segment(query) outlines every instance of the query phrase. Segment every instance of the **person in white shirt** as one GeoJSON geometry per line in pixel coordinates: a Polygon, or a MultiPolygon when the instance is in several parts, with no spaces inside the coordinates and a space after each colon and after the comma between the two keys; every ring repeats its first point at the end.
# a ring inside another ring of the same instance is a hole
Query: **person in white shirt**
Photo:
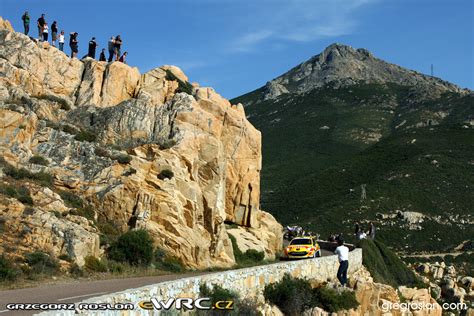
{"type": "Polygon", "coordinates": [[[59,50],[62,51],[63,51],[64,47],[65,38],[64,31],[63,29],[60,34],[58,36],[59,50]]]}
{"type": "Polygon", "coordinates": [[[345,246],[344,247],[344,242],[341,238],[338,241],[338,246],[335,251],[335,252],[338,256],[339,263],[339,267],[337,273],[337,277],[342,286],[345,286],[347,283],[347,274],[349,262],[348,261],[349,252],[349,248],[345,246]]]}
{"type": "Polygon", "coordinates": [[[42,33],[43,31],[43,41],[48,42],[48,38],[49,30],[48,25],[45,21],[43,28],[42,33]]]}

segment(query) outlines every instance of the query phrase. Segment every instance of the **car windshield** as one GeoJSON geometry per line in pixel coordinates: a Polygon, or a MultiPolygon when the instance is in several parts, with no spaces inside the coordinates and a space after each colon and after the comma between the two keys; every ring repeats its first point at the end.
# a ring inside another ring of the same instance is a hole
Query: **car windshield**
{"type": "Polygon", "coordinates": [[[300,239],[295,239],[291,241],[290,245],[310,245],[312,244],[311,239],[307,238],[304,238],[300,239]]]}

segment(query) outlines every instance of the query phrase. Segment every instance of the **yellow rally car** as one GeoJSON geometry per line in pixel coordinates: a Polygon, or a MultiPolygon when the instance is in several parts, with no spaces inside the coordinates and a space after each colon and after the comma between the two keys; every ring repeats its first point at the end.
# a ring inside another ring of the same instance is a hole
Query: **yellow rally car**
{"type": "Polygon", "coordinates": [[[320,247],[316,241],[311,237],[299,237],[292,239],[284,252],[287,258],[293,259],[302,258],[315,258],[321,256],[321,251],[320,247]]]}

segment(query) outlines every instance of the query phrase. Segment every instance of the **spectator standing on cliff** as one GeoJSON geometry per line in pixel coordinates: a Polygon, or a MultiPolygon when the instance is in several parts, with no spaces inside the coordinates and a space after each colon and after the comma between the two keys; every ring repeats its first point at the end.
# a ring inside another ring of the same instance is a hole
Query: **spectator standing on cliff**
{"type": "Polygon", "coordinates": [[[114,49],[115,41],[115,37],[112,36],[110,40],[108,42],[108,49],[109,55],[108,62],[112,62],[112,61],[114,57],[114,49]]]}
{"type": "Polygon", "coordinates": [[[62,30],[60,34],[58,36],[58,40],[59,50],[63,52],[64,48],[64,44],[65,40],[64,30],[62,30]]]}
{"type": "Polygon", "coordinates": [[[43,28],[46,22],[45,19],[45,14],[42,14],[40,18],[38,18],[37,22],[38,32],[39,40],[41,41],[43,38],[43,28]]]}
{"type": "Polygon", "coordinates": [[[93,38],[89,41],[88,51],[88,55],[87,56],[92,58],[95,59],[96,49],[97,45],[95,37],[91,37],[93,38]]]}
{"type": "Polygon", "coordinates": [[[369,225],[369,230],[368,232],[370,239],[374,240],[375,239],[376,229],[376,228],[373,222],[370,222],[369,225]]]}
{"type": "Polygon", "coordinates": [[[77,38],[78,34],[77,32],[71,32],[70,35],[70,39],[69,43],[71,50],[71,58],[77,57],[76,56],[78,52],[78,42],[77,38]]]}
{"type": "Polygon", "coordinates": [[[106,61],[105,49],[103,48],[101,52],[99,57],[99,61],[106,61]]]}
{"type": "Polygon", "coordinates": [[[125,53],[119,58],[119,61],[125,64],[126,64],[126,57],[128,53],[127,52],[123,52],[125,53]]]}
{"type": "Polygon", "coordinates": [[[349,264],[348,259],[349,253],[349,249],[348,247],[344,245],[344,240],[340,239],[338,241],[338,246],[335,251],[335,254],[338,256],[339,266],[337,273],[337,278],[341,284],[341,285],[345,287],[347,283],[347,273],[349,264]]]}
{"type": "Polygon", "coordinates": [[[52,43],[52,46],[56,47],[56,43],[58,30],[57,25],[57,21],[54,21],[52,25],[51,26],[52,43]]]}
{"type": "Polygon", "coordinates": [[[48,25],[46,21],[43,26],[43,40],[44,42],[48,42],[48,40],[49,30],[48,25]]]}
{"type": "Polygon", "coordinates": [[[114,46],[114,51],[116,59],[117,62],[121,56],[121,50],[122,40],[119,34],[115,37],[114,46]]]}
{"type": "Polygon", "coordinates": [[[30,17],[28,11],[25,11],[25,12],[22,17],[22,19],[24,27],[24,34],[27,35],[28,35],[29,31],[30,17]]]}

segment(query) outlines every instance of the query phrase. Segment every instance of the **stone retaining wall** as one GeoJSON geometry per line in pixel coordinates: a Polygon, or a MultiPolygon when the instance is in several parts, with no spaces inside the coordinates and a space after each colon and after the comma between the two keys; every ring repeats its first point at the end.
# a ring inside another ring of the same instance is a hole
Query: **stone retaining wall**
{"type": "MultiPolygon", "coordinates": [[[[295,261],[289,261],[241,269],[225,271],[160,283],[110,294],[85,300],[84,302],[105,303],[115,304],[128,302],[136,304],[141,301],[149,301],[153,296],[159,300],[165,300],[171,297],[198,297],[200,285],[204,283],[208,285],[217,284],[225,288],[239,293],[242,298],[249,297],[259,300],[263,300],[262,292],[266,285],[281,280],[285,273],[290,273],[293,277],[302,278],[323,282],[336,277],[338,266],[337,256],[333,255],[325,257],[295,261]]],[[[362,249],[355,249],[349,253],[349,274],[353,273],[362,267],[362,249]]],[[[151,311],[146,311],[136,306],[135,311],[124,312],[123,315],[152,315],[151,311]]],[[[106,312],[102,311],[99,315],[117,315],[119,312],[106,312]]],[[[55,312],[54,315],[72,315],[75,313],[61,313],[55,312]]],[[[43,315],[53,315],[53,313],[43,313],[43,315]]]]}

